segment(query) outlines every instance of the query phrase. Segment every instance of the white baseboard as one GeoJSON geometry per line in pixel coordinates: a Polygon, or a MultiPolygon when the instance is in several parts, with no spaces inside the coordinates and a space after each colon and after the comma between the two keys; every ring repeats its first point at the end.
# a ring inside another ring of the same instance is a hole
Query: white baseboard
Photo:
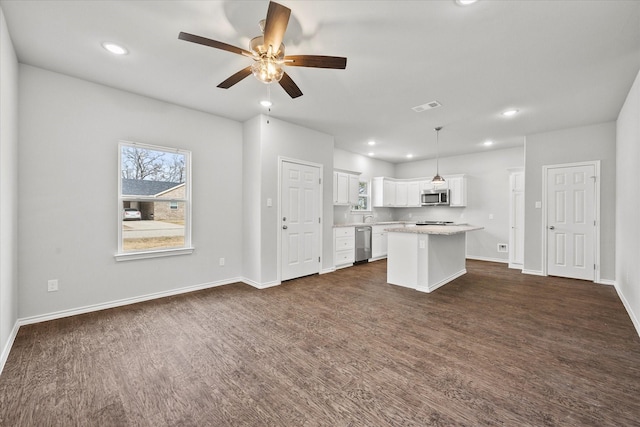
{"type": "Polygon", "coordinates": [[[3,370],[16,337],[20,326],[18,321],[16,321],[12,330],[9,336],[6,344],[2,350],[2,353],[0,353],[0,375],[3,370]]]}
{"type": "Polygon", "coordinates": [[[640,322],[636,316],[631,306],[628,302],[624,295],[617,284],[615,282],[614,286],[618,295],[624,306],[639,336],[640,336],[640,322]]]}
{"type": "Polygon", "coordinates": [[[509,263],[508,267],[511,269],[517,269],[521,270],[523,269],[523,265],[522,264],[514,263],[509,263]]]}
{"type": "Polygon", "coordinates": [[[450,282],[457,278],[462,276],[467,273],[467,269],[463,269],[458,272],[444,279],[439,282],[426,287],[421,287],[415,288],[417,291],[429,293],[450,282]]]}
{"type": "Polygon", "coordinates": [[[277,281],[262,283],[257,282],[249,279],[243,278],[241,281],[246,284],[258,289],[264,289],[280,285],[282,283],[279,281],[277,281]]]}
{"type": "Polygon", "coordinates": [[[233,278],[225,280],[196,285],[165,291],[129,298],[71,309],[18,319],[18,323],[20,326],[68,317],[132,304],[191,292],[244,281],[240,278],[233,278]]]}
{"type": "Polygon", "coordinates": [[[595,282],[595,283],[612,286],[616,286],[616,282],[614,280],[606,279],[601,279],[595,282]]]}
{"type": "Polygon", "coordinates": [[[540,276],[545,276],[542,271],[536,270],[532,270],[524,269],[523,267],[522,272],[524,274],[526,274],[540,276]]]}
{"type": "Polygon", "coordinates": [[[474,256],[467,255],[466,258],[467,259],[483,261],[491,262],[504,263],[508,263],[508,260],[497,258],[474,256]]]}
{"type": "Polygon", "coordinates": [[[335,267],[332,267],[328,268],[321,270],[319,274],[321,275],[324,274],[335,272],[335,267]]]}

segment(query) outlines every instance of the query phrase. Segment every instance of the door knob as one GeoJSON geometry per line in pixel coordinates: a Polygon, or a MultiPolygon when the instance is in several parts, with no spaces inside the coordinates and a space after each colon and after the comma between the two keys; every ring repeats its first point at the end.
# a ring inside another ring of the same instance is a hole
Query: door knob
{"type": "Polygon", "coordinates": [[[554,230],[556,228],[553,226],[549,226],[550,231],[551,230],[554,230]]]}
{"type": "Polygon", "coordinates": [[[288,226],[287,225],[283,225],[282,228],[282,229],[286,229],[284,230],[288,229],[288,226]]]}

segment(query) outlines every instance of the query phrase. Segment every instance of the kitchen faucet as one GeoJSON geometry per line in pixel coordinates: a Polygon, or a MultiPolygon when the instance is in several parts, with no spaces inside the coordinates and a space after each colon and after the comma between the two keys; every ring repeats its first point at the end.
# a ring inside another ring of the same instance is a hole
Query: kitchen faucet
{"type": "Polygon", "coordinates": [[[372,215],[363,215],[363,223],[367,223],[367,219],[370,218],[373,220],[374,216],[372,215]]]}

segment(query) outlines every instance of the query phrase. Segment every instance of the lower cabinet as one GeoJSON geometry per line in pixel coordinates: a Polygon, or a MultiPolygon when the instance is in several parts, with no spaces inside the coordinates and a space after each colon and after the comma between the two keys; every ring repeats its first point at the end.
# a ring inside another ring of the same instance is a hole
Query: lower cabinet
{"type": "Polygon", "coordinates": [[[355,260],[355,227],[336,227],[334,230],[334,264],[336,268],[340,268],[349,266],[353,264],[355,260]]]}
{"type": "Polygon", "coordinates": [[[373,226],[372,229],[372,259],[379,259],[383,258],[387,256],[387,232],[384,231],[384,226],[373,226]]]}

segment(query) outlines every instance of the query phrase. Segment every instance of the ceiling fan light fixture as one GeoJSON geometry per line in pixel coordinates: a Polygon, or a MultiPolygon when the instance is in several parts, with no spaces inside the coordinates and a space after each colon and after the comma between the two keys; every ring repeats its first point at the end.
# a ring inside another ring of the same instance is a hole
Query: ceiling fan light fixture
{"type": "Polygon", "coordinates": [[[270,58],[262,58],[256,61],[251,67],[251,70],[254,76],[260,81],[267,84],[280,81],[284,75],[284,71],[280,65],[275,61],[270,58]]]}

